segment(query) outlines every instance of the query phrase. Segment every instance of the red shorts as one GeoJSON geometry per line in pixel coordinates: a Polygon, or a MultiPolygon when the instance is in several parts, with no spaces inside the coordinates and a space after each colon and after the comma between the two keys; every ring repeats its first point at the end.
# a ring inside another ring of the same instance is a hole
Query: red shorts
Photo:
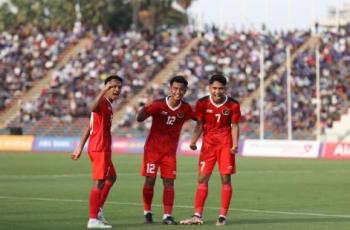
{"type": "Polygon", "coordinates": [[[176,177],[176,155],[174,154],[161,154],[157,153],[145,152],[144,154],[143,163],[141,169],[141,175],[143,176],[156,177],[157,175],[158,168],[160,168],[161,178],[170,179],[175,179],[176,177]]]}
{"type": "Polygon", "coordinates": [[[225,147],[211,147],[207,148],[202,148],[201,151],[199,159],[199,174],[202,175],[211,175],[212,172],[214,168],[216,162],[218,162],[218,166],[220,174],[224,175],[227,174],[233,174],[236,172],[235,159],[235,155],[231,153],[231,148],[225,147]]]}
{"type": "Polygon", "coordinates": [[[92,179],[95,180],[102,180],[111,177],[115,177],[116,175],[116,171],[111,159],[111,153],[105,152],[89,152],[89,156],[92,164],[92,179]]]}

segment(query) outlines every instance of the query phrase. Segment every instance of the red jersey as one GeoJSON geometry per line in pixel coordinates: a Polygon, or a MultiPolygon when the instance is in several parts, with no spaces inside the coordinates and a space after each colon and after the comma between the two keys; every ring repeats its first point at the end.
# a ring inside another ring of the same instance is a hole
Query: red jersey
{"type": "Polygon", "coordinates": [[[100,101],[96,112],[91,112],[90,125],[90,136],[88,148],[88,152],[111,152],[111,127],[113,114],[111,102],[104,96],[100,101]]]}
{"type": "Polygon", "coordinates": [[[181,101],[177,107],[173,108],[169,105],[167,98],[163,98],[165,99],[156,100],[151,103],[146,109],[147,114],[152,117],[152,125],[148,136],[145,145],[145,152],[157,153],[164,154],[176,154],[180,133],[184,122],[192,118],[194,118],[194,114],[192,108],[187,102],[181,101]]]}
{"type": "Polygon", "coordinates": [[[212,101],[210,96],[206,96],[198,100],[195,110],[196,117],[199,122],[203,122],[203,143],[206,145],[223,146],[231,148],[232,146],[231,124],[239,122],[241,116],[239,103],[235,100],[227,96],[225,100],[222,104],[216,104],[212,101]]]}

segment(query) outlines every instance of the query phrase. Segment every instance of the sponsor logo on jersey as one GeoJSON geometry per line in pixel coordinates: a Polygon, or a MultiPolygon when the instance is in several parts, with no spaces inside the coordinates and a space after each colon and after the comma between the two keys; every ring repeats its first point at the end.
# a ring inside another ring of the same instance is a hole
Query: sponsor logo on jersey
{"type": "Polygon", "coordinates": [[[223,115],[228,116],[230,114],[230,110],[225,108],[222,112],[223,115]]]}
{"type": "Polygon", "coordinates": [[[213,110],[209,109],[207,109],[206,112],[209,113],[213,113],[213,110]]]}
{"type": "Polygon", "coordinates": [[[185,116],[184,112],[179,112],[177,115],[177,117],[181,119],[182,118],[184,118],[184,114],[185,116]]]}
{"type": "Polygon", "coordinates": [[[165,111],[163,111],[162,110],[161,115],[166,115],[169,114],[165,111]]]}

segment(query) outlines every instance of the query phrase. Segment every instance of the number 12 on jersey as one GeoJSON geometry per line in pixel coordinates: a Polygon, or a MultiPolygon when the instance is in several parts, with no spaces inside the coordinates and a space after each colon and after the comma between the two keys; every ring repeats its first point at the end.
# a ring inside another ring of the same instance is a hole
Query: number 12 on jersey
{"type": "Polygon", "coordinates": [[[168,115],[166,124],[169,125],[174,125],[174,123],[176,119],[176,117],[174,116],[169,116],[168,115]]]}
{"type": "Polygon", "coordinates": [[[147,168],[146,169],[147,173],[155,173],[155,164],[151,163],[147,163],[146,166],[147,168]]]}

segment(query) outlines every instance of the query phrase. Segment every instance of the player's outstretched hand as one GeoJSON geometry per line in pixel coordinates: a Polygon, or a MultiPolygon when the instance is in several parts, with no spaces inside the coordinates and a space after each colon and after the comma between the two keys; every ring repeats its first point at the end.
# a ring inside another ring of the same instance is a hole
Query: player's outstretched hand
{"type": "Polygon", "coordinates": [[[190,149],[195,150],[197,150],[197,147],[196,143],[192,143],[189,145],[190,149]]]}
{"type": "Polygon", "coordinates": [[[105,93],[112,88],[113,88],[113,84],[112,86],[109,81],[104,88],[103,90],[104,92],[105,93]]]}
{"type": "Polygon", "coordinates": [[[82,148],[79,146],[77,146],[73,153],[71,155],[71,159],[74,160],[78,160],[81,155],[82,151],[82,148]]]}
{"type": "Polygon", "coordinates": [[[238,152],[238,147],[237,146],[233,146],[231,149],[231,153],[233,154],[237,154],[238,152]]]}

